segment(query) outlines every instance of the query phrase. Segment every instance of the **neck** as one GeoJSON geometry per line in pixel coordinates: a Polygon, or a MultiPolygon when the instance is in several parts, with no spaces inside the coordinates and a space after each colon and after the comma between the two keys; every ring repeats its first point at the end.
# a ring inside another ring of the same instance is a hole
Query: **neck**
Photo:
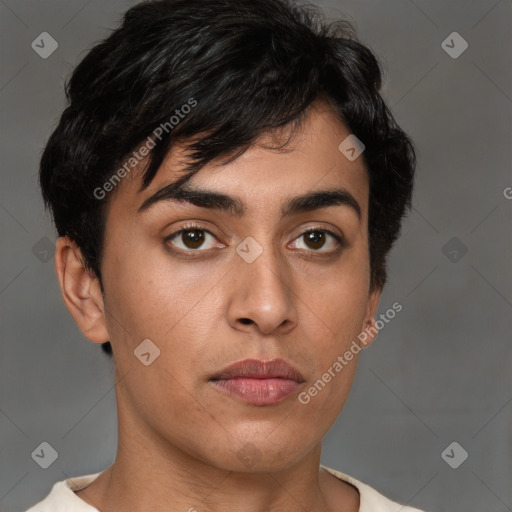
{"type": "Polygon", "coordinates": [[[165,453],[152,450],[124,444],[125,449],[118,451],[115,463],[97,479],[97,492],[93,494],[86,487],[78,496],[103,512],[121,512],[129,509],[134,510],[161,512],[187,511],[192,512],[260,512],[264,510],[275,510],[290,512],[309,510],[331,510],[320,486],[319,476],[318,447],[298,464],[282,471],[250,473],[237,473],[216,468],[192,458],[175,447],[169,448],[165,453]]]}
{"type": "MultiPolygon", "coordinates": [[[[325,512],[359,509],[340,506],[343,502],[352,503],[358,498],[349,484],[342,482],[320,468],[321,442],[315,446],[299,460],[277,470],[270,466],[259,467],[257,471],[233,471],[222,467],[221,462],[217,465],[194,456],[177,445],[158,437],[120,405],[118,400],[118,449],[114,464],[100,475],[89,487],[75,493],[83,500],[103,512],[122,512],[129,510],[160,512],[226,512],[260,512],[264,510],[277,510],[284,512],[302,512],[306,510],[321,510],[325,512]]],[[[222,461],[222,452],[217,459],[222,461]]]]}

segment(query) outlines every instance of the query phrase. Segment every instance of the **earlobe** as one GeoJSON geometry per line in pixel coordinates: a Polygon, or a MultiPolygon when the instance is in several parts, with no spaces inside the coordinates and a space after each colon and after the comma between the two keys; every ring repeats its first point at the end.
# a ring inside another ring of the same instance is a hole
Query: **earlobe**
{"type": "Polygon", "coordinates": [[[62,296],[67,308],[83,334],[90,340],[96,343],[102,343],[110,340],[106,327],[103,299],[98,279],[82,265],[83,258],[80,250],[74,241],[67,237],[59,237],[56,244],[55,263],[56,270],[62,296]]]}

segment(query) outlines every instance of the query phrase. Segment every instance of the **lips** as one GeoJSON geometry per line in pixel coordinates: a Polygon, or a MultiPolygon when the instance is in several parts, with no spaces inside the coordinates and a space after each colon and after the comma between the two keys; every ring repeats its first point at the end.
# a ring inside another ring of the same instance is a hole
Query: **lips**
{"type": "Polygon", "coordinates": [[[253,359],[248,359],[230,365],[211,378],[210,382],[220,391],[239,398],[248,403],[259,406],[274,404],[280,402],[295,392],[305,380],[299,371],[281,359],[276,359],[266,362],[253,359]]]}
{"type": "Polygon", "coordinates": [[[256,379],[262,379],[279,378],[293,380],[299,383],[304,382],[304,379],[300,372],[287,363],[282,359],[276,359],[266,362],[253,359],[249,359],[232,364],[227,367],[218,374],[213,377],[212,380],[222,380],[241,377],[256,379]]]}

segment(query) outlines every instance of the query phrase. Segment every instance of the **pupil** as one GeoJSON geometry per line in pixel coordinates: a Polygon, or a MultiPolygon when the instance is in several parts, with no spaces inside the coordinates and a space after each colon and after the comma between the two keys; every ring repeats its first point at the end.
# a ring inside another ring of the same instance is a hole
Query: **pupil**
{"type": "Polygon", "coordinates": [[[192,247],[195,248],[199,247],[202,245],[204,238],[204,234],[199,230],[187,230],[187,231],[183,233],[186,238],[185,242],[186,246],[188,244],[192,244],[192,247]]]}
{"type": "Polygon", "coordinates": [[[325,236],[323,232],[318,231],[314,231],[307,234],[309,244],[311,241],[314,246],[314,248],[318,248],[322,247],[324,240],[325,236]]]}

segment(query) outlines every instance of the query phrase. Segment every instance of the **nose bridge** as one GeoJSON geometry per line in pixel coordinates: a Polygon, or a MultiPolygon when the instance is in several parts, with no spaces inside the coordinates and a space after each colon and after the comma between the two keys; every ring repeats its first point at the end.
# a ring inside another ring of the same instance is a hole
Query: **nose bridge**
{"type": "Polygon", "coordinates": [[[246,281],[251,283],[251,287],[260,292],[265,290],[280,293],[288,293],[290,285],[289,280],[289,274],[284,256],[279,249],[275,247],[274,243],[268,231],[265,235],[256,235],[257,239],[253,236],[248,236],[237,248],[237,254],[242,261],[238,261],[238,270],[246,281]]]}
{"type": "MultiPolygon", "coordinates": [[[[284,323],[296,323],[296,315],[293,291],[292,275],[284,254],[276,247],[269,232],[246,237],[236,249],[237,259],[235,264],[236,282],[233,300],[232,321],[237,322],[243,319],[249,319],[256,323],[263,332],[269,332],[284,323]]],[[[248,323],[244,320],[244,324],[248,323]]]]}

